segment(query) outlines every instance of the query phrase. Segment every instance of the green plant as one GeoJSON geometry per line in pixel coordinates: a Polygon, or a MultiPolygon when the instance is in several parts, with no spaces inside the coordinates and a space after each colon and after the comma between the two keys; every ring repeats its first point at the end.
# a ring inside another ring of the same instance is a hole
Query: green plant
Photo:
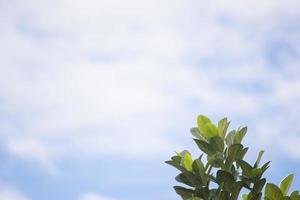
{"type": "Polygon", "coordinates": [[[199,115],[197,119],[197,127],[191,128],[191,132],[194,137],[195,143],[203,153],[198,158],[194,159],[189,151],[185,150],[176,154],[166,163],[176,168],[180,171],[179,175],[174,179],[187,186],[174,186],[175,192],[185,200],[237,200],[240,195],[243,200],[300,200],[299,192],[295,191],[288,195],[288,191],[293,179],[292,173],[283,179],[279,186],[271,183],[266,183],[266,178],[263,177],[264,172],[268,169],[270,162],[267,162],[261,165],[260,162],[264,151],[259,152],[255,163],[251,164],[243,159],[248,150],[248,147],[244,147],[241,143],[247,131],[247,127],[240,128],[227,132],[230,122],[225,118],[221,119],[216,125],[212,123],[210,119],[203,115],[199,115]],[[239,195],[242,191],[246,191],[246,194],[239,195]],[[206,159],[205,163],[202,161],[206,159]]]}

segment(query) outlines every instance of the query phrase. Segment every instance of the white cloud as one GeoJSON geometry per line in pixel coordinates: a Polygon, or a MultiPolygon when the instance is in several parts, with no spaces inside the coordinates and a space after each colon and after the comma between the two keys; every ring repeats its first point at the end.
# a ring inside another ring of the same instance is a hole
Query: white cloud
{"type": "Polygon", "coordinates": [[[10,186],[0,184],[0,199],[5,200],[29,200],[29,199],[12,187],[10,186]]]}
{"type": "MultiPolygon", "coordinates": [[[[212,2],[184,1],[147,1],[94,1],[52,1],[44,2],[15,0],[0,8],[0,17],[6,19],[0,32],[0,54],[4,55],[0,65],[0,83],[1,105],[7,114],[13,116],[13,120],[3,122],[1,135],[9,152],[21,158],[37,162],[51,171],[55,170],[55,160],[68,156],[94,156],[106,154],[129,156],[155,156],[179,148],[178,141],[167,138],[170,132],[184,128],[188,129],[194,116],[189,115],[198,111],[220,115],[227,114],[237,117],[248,116],[253,120],[260,117],[265,109],[280,102],[294,119],[293,108],[297,104],[299,96],[299,76],[288,80],[285,75],[291,72],[300,74],[297,67],[285,67],[282,74],[269,67],[264,54],[265,42],[275,37],[272,32],[281,22],[279,18],[298,16],[298,1],[268,1],[263,3],[250,1],[239,3],[231,1],[212,2]],[[253,87],[254,82],[267,87],[267,93],[249,91],[247,87],[253,87]],[[197,111],[191,104],[197,101],[197,111]],[[220,68],[211,66],[220,64],[220,68]]],[[[297,44],[292,37],[281,37],[282,32],[277,33],[279,38],[290,44],[297,44]]],[[[297,66],[298,61],[284,56],[283,60],[291,66],[297,66]]],[[[270,120],[264,119],[264,123],[283,128],[270,120]]],[[[262,128],[264,124],[258,123],[256,129],[260,136],[262,128]]]]}
{"type": "Polygon", "coordinates": [[[84,194],[80,200],[117,200],[112,198],[106,197],[98,194],[90,193],[86,193],[88,194],[84,194]]]}
{"type": "Polygon", "coordinates": [[[37,164],[41,164],[43,168],[44,167],[51,173],[56,173],[56,168],[49,154],[50,154],[50,149],[47,149],[45,145],[41,144],[40,140],[32,139],[25,137],[27,138],[21,139],[13,139],[7,142],[6,146],[8,153],[9,153],[22,159],[29,160],[35,162],[37,162],[37,164]]]}

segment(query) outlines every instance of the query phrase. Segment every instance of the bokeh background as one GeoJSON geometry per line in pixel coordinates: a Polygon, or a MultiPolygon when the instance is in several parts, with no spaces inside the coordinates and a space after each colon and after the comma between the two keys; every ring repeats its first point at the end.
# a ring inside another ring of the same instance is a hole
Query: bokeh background
{"type": "Polygon", "coordinates": [[[196,118],[199,113],[207,115],[215,121],[226,115],[231,121],[231,128],[248,125],[249,132],[245,139],[250,149],[247,159],[254,160],[259,149],[266,149],[265,159],[272,160],[272,165],[267,174],[275,184],[289,172],[297,174],[293,187],[300,189],[300,65],[300,0],[235,1],[231,0],[172,0],[53,0],[49,1],[29,0],[0,0],[0,200],[172,200],[179,199],[172,188],[177,171],[163,163],[177,150],[190,149],[195,156],[199,154],[189,134],[189,128],[196,125],[196,118]]]}

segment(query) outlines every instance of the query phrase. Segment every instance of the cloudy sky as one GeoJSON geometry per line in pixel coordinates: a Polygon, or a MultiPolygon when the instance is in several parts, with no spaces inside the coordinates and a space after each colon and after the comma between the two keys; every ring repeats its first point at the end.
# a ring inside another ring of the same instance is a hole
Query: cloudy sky
{"type": "Polygon", "coordinates": [[[226,115],[231,121],[231,129],[245,124],[250,127],[245,143],[251,147],[248,158],[253,159],[259,149],[266,149],[266,156],[273,161],[268,174],[275,183],[290,172],[297,174],[293,188],[300,187],[300,125],[299,121],[300,107],[300,4],[299,0],[230,1],[175,0],[171,1],[159,0],[53,0],[49,1],[27,0],[0,0],[0,200],[170,200],[179,199],[173,191],[175,171],[163,163],[177,150],[191,149],[196,156],[197,152],[189,134],[189,128],[195,126],[196,115],[200,113],[210,116],[214,121],[226,115]]]}

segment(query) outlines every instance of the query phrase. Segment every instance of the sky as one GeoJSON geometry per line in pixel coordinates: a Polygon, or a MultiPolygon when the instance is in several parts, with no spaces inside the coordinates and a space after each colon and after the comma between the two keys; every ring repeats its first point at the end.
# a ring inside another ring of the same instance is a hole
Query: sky
{"type": "Polygon", "coordinates": [[[289,173],[296,173],[293,188],[300,188],[300,125],[299,121],[300,105],[300,0],[235,1],[231,0],[172,0],[84,0],[0,0],[0,200],[174,200],[179,198],[172,189],[177,171],[163,163],[177,150],[190,149],[195,157],[199,154],[190,136],[189,129],[196,125],[196,118],[199,113],[209,116],[215,122],[226,115],[231,120],[231,129],[247,125],[249,130],[244,143],[250,148],[247,158],[253,161],[261,148],[266,151],[264,161],[272,160],[271,166],[266,175],[276,184],[289,173]]]}

